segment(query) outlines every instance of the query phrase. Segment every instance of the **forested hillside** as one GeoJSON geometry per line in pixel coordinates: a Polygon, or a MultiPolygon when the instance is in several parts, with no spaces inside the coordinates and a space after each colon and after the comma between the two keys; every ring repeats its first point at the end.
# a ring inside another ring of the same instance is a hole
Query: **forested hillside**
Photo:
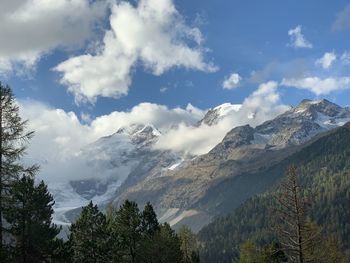
{"type": "MultiPolygon", "coordinates": [[[[294,154],[282,162],[258,174],[262,177],[275,173],[285,174],[287,167],[291,164],[296,164],[300,175],[303,194],[308,201],[310,218],[322,226],[325,232],[338,235],[342,240],[345,250],[349,250],[350,246],[350,143],[350,123],[318,139],[300,151],[294,154]]],[[[274,229],[274,217],[273,210],[275,200],[273,196],[280,186],[276,185],[267,192],[250,199],[229,215],[218,219],[203,229],[198,235],[202,244],[201,253],[201,262],[230,262],[238,256],[239,246],[248,239],[261,245],[277,238],[274,229]]]]}

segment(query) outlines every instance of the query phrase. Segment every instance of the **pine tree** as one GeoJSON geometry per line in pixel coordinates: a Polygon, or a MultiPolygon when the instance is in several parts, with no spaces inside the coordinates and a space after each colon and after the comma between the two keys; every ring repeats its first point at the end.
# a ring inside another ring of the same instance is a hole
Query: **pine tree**
{"type": "Polygon", "coordinates": [[[8,232],[16,239],[16,253],[15,257],[17,262],[38,262],[52,256],[55,248],[55,240],[60,230],[56,225],[52,224],[53,207],[54,203],[52,195],[48,192],[47,187],[42,180],[36,187],[34,180],[31,176],[24,176],[20,179],[12,183],[9,192],[9,202],[10,206],[6,208],[5,218],[9,225],[8,232]]]}
{"type": "Polygon", "coordinates": [[[308,220],[307,223],[309,231],[308,235],[316,237],[313,243],[309,246],[307,248],[305,252],[305,256],[306,262],[329,263],[345,263],[346,261],[341,242],[338,237],[334,235],[330,235],[322,234],[322,228],[314,222],[308,220]]]}
{"type": "Polygon", "coordinates": [[[80,263],[82,262],[87,263],[101,263],[108,262],[109,255],[108,254],[108,236],[106,232],[106,218],[104,214],[100,212],[97,206],[90,202],[87,206],[83,207],[82,211],[79,217],[75,223],[71,225],[70,232],[71,230],[70,239],[71,248],[72,252],[73,262],[80,263]]]}
{"type": "Polygon", "coordinates": [[[37,170],[37,166],[25,167],[19,161],[24,154],[26,149],[26,143],[30,140],[33,135],[33,132],[26,132],[27,121],[23,121],[19,115],[19,109],[11,90],[9,86],[4,86],[0,81],[0,262],[4,257],[4,232],[3,211],[5,210],[7,202],[6,198],[8,194],[10,182],[18,179],[18,176],[24,173],[32,174],[37,170]]]}
{"type": "Polygon", "coordinates": [[[180,247],[181,244],[179,239],[174,230],[172,230],[169,224],[165,223],[160,226],[159,231],[156,232],[152,239],[153,240],[146,245],[148,246],[144,246],[141,254],[138,254],[138,258],[137,263],[176,263],[183,262],[183,254],[180,247]]]}
{"type": "Polygon", "coordinates": [[[150,237],[151,237],[160,229],[158,220],[155,212],[152,205],[151,206],[150,202],[147,202],[141,215],[141,229],[142,233],[147,235],[150,237]]]}
{"type": "Polygon", "coordinates": [[[142,235],[141,220],[141,216],[140,212],[136,203],[126,200],[124,203],[116,213],[115,218],[113,224],[113,228],[116,233],[117,234],[124,261],[126,262],[137,263],[137,252],[140,245],[142,235]]]}

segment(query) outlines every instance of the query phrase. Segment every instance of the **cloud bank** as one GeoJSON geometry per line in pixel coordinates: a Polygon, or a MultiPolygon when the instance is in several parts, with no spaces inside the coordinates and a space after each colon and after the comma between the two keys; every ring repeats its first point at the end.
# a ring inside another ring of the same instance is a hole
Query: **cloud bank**
{"type": "Polygon", "coordinates": [[[81,154],[81,149],[100,138],[115,133],[119,128],[129,126],[133,124],[152,124],[160,130],[163,134],[156,145],[155,149],[172,150],[188,154],[205,154],[221,141],[228,131],[237,126],[248,124],[255,126],[285,111],[289,108],[281,103],[277,83],[271,81],[261,85],[243,101],[242,106],[236,111],[232,111],[222,119],[214,127],[203,124],[198,127],[193,125],[203,118],[206,111],[196,108],[190,104],[185,108],[174,108],[170,109],[166,106],[149,103],[142,103],[125,112],[116,111],[106,115],[93,118],[84,114],[84,120],[80,120],[74,112],[67,112],[61,109],[56,109],[37,101],[25,100],[19,102],[22,118],[29,119],[30,129],[36,132],[35,136],[29,147],[29,161],[41,164],[41,169],[40,177],[50,182],[57,182],[70,180],[96,177],[96,171],[89,170],[84,159],[81,154]]]}
{"type": "Polygon", "coordinates": [[[283,79],[281,84],[288,87],[294,87],[300,89],[308,90],[312,92],[317,95],[326,95],[332,92],[337,91],[348,89],[350,88],[350,77],[330,77],[322,79],[318,77],[305,77],[303,78],[297,78],[283,79]]]}
{"type": "Polygon", "coordinates": [[[7,74],[15,70],[28,70],[32,69],[41,57],[57,47],[70,48],[76,46],[80,46],[93,35],[93,27],[103,16],[107,4],[103,1],[75,0],[62,0],[58,1],[54,0],[13,0],[11,1],[0,1],[0,33],[1,37],[0,46],[0,74],[7,74]]]}
{"type": "Polygon", "coordinates": [[[193,124],[203,117],[204,112],[189,104],[186,109],[178,108],[170,109],[166,106],[148,103],[142,103],[133,107],[130,111],[120,112],[115,111],[107,115],[97,117],[88,124],[82,123],[74,112],[67,112],[61,109],[56,109],[42,103],[34,101],[19,101],[22,117],[29,120],[29,129],[35,131],[35,136],[32,141],[28,150],[28,161],[41,164],[41,169],[40,176],[50,182],[71,179],[91,178],[96,176],[95,172],[89,170],[86,166],[86,160],[81,158],[80,154],[82,148],[102,137],[115,133],[119,128],[135,124],[153,124],[161,130],[167,130],[182,123],[188,125],[193,124]]]}
{"type": "Polygon", "coordinates": [[[198,28],[188,26],[181,15],[176,9],[172,0],[141,0],[134,6],[127,2],[121,1],[112,6],[110,20],[111,30],[107,31],[101,45],[95,52],[71,58],[61,63],[54,69],[61,74],[61,83],[67,86],[69,91],[74,95],[77,102],[94,102],[98,96],[116,98],[126,95],[131,84],[132,70],[139,64],[155,75],[160,75],[172,68],[179,67],[207,72],[213,72],[218,69],[214,64],[206,62],[204,58],[206,51],[202,46],[203,36],[198,28]]]}
{"type": "Polygon", "coordinates": [[[206,153],[219,143],[232,128],[242,125],[249,124],[255,126],[280,114],[287,110],[289,107],[281,103],[278,91],[278,86],[277,82],[271,81],[260,85],[256,91],[255,91],[244,100],[241,107],[238,111],[234,111],[229,115],[222,119],[217,125],[211,126],[204,124],[198,127],[181,124],[178,128],[170,130],[170,131],[160,138],[156,146],[157,149],[170,149],[185,153],[198,155],[206,153]]]}

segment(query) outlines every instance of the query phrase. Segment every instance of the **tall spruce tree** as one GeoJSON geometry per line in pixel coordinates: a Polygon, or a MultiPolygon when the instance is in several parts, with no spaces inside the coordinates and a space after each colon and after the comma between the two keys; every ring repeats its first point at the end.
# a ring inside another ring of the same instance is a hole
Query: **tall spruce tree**
{"type": "Polygon", "coordinates": [[[138,256],[137,263],[178,263],[183,262],[183,254],[180,248],[181,244],[180,240],[175,231],[171,229],[170,225],[166,223],[159,226],[159,230],[155,232],[150,241],[144,244],[147,244],[143,246],[138,256]]]}
{"type": "Polygon", "coordinates": [[[137,263],[137,252],[140,245],[142,235],[141,218],[141,214],[136,203],[126,200],[124,203],[116,213],[115,218],[114,224],[114,228],[118,236],[120,243],[123,256],[123,262],[137,263]]]}
{"type": "Polygon", "coordinates": [[[147,236],[151,237],[160,229],[158,220],[155,212],[150,202],[147,202],[147,203],[144,208],[144,209],[141,214],[141,230],[144,235],[149,235],[147,236]]]}
{"type": "Polygon", "coordinates": [[[102,263],[109,262],[109,258],[110,258],[107,244],[109,239],[106,230],[106,218],[104,214],[100,212],[97,206],[90,202],[87,206],[83,207],[82,211],[80,216],[74,224],[72,224],[70,230],[71,232],[69,241],[71,246],[73,262],[78,263],[84,262],[87,263],[102,263]]]}
{"type": "Polygon", "coordinates": [[[23,176],[20,180],[13,182],[9,191],[9,202],[10,206],[6,208],[5,218],[9,225],[8,231],[15,239],[16,244],[14,257],[17,262],[30,263],[40,262],[48,259],[52,257],[57,243],[56,237],[61,230],[56,225],[52,224],[53,206],[54,205],[53,196],[48,192],[47,187],[42,180],[37,186],[31,176],[23,176]]]}
{"type": "Polygon", "coordinates": [[[19,108],[10,87],[3,85],[0,81],[0,262],[4,257],[4,230],[3,211],[6,209],[8,193],[11,181],[18,179],[18,176],[24,173],[28,174],[32,174],[37,170],[38,166],[26,167],[19,162],[25,153],[27,143],[33,135],[33,132],[26,132],[27,121],[22,120],[19,114],[19,108]]]}

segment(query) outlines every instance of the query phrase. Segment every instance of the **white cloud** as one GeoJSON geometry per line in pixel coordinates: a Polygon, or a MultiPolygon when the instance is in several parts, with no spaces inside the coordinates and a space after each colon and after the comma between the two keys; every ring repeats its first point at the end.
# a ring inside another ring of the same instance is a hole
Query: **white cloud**
{"type": "Polygon", "coordinates": [[[14,70],[30,70],[43,55],[58,47],[67,47],[78,46],[91,37],[93,31],[92,26],[104,15],[106,4],[102,1],[92,2],[88,0],[62,0],[58,1],[54,0],[14,0],[10,1],[0,1],[0,33],[1,37],[0,46],[0,74],[6,74],[14,70]]]}
{"type": "Polygon", "coordinates": [[[277,90],[278,86],[276,82],[271,81],[260,85],[256,91],[255,91],[243,101],[242,107],[238,111],[234,112],[221,120],[217,125],[211,126],[203,124],[199,127],[195,127],[183,124],[177,128],[171,130],[160,139],[156,146],[159,149],[171,149],[192,154],[202,154],[206,153],[219,143],[232,128],[242,125],[248,124],[255,126],[280,114],[287,110],[289,108],[280,102],[280,97],[277,90]]]}
{"type": "Polygon", "coordinates": [[[232,73],[230,76],[223,81],[223,88],[226,89],[233,89],[238,87],[240,83],[241,79],[242,80],[241,76],[237,73],[232,73]]]}
{"type": "Polygon", "coordinates": [[[307,77],[303,78],[299,78],[283,79],[281,84],[286,86],[293,87],[300,89],[305,89],[310,91],[317,95],[326,95],[334,91],[349,89],[350,87],[350,77],[332,77],[321,79],[318,77],[307,77]]]}
{"type": "Polygon", "coordinates": [[[293,29],[290,29],[288,32],[289,37],[290,35],[290,45],[295,48],[311,48],[314,46],[308,41],[307,41],[301,31],[302,31],[302,29],[301,25],[299,25],[293,29]]]}
{"type": "Polygon", "coordinates": [[[208,72],[215,72],[218,68],[212,64],[204,61],[205,50],[202,46],[203,38],[199,28],[187,26],[171,0],[140,0],[136,7],[127,2],[121,1],[113,5],[110,20],[111,30],[106,33],[102,46],[95,53],[74,57],[58,65],[55,69],[62,74],[61,82],[67,86],[69,91],[75,95],[77,101],[85,101],[94,102],[98,96],[117,98],[127,94],[131,81],[132,68],[139,63],[155,75],[160,75],[171,68],[180,67],[208,72]]]}
{"type": "Polygon", "coordinates": [[[337,58],[336,54],[333,52],[326,52],[322,57],[316,60],[315,64],[320,66],[325,69],[329,69],[336,60],[337,58]]]}
{"type": "Polygon", "coordinates": [[[124,112],[113,112],[107,115],[101,116],[92,121],[91,126],[98,137],[113,133],[121,127],[128,126],[135,123],[138,124],[152,124],[162,131],[166,130],[181,123],[192,124],[203,117],[204,112],[190,104],[185,109],[179,108],[169,109],[166,106],[149,103],[142,103],[130,109],[132,111],[124,112]]]}
{"type": "Polygon", "coordinates": [[[350,4],[349,4],[345,6],[345,8],[336,15],[336,19],[333,24],[332,26],[332,30],[335,31],[340,31],[350,27],[350,4]]]}
{"type": "Polygon", "coordinates": [[[80,121],[75,112],[66,112],[61,109],[55,109],[42,103],[34,101],[20,101],[20,106],[22,117],[29,120],[30,129],[36,132],[35,136],[29,147],[29,155],[30,161],[39,162],[41,166],[40,177],[50,182],[64,181],[74,179],[90,178],[96,176],[95,172],[86,167],[86,160],[80,153],[82,148],[100,138],[115,133],[119,128],[135,124],[152,124],[162,131],[163,135],[155,148],[162,149],[170,149],[186,153],[197,154],[206,153],[222,140],[226,133],[236,126],[247,124],[254,126],[274,117],[287,109],[280,101],[276,82],[269,82],[259,86],[259,88],[244,100],[241,108],[221,120],[217,125],[208,126],[204,124],[198,127],[192,126],[203,118],[205,112],[189,104],[185,109],[179,108],[170,109],[166,106],[149,103],[142,103],[125,112],[116,111],[93,119],[84,113],[84,120],[80,121]]]}
{"type": "Polygon", "coordinates": [[[343,53],[340,58],[341,62],[345,65],[350,65],[350,52],[348,51],[347,51],[343,53]]]}
{"type": "Polygon", "coordinates": [[[89,124],[80,122],[77,116],[74,112],[66,112],[61,109],[54,109],[42,103],[33,101],[20,101],[21,114],[25,119],[29,119],[29,129],[35,131],[35,135],[28,149],[29,153],[28,157],[30,162],[37,162],[41,164],[40,178],[43,178],[48,181],[56,181],[72,179],[90,178],[97,175],[86,167],[86,161],[80,155],[81,148],[93,142],[101,137],[115,133],[119,128],[133,124],[153,124],[161,130],[168,129],[181,123],[189,125],[194,123],[203,117],[204,112],[196,108],[189,104],[186,109],[178,108],[169,109],[166,106],[148,103],[142,103],[125,112],[115,112],[92,119],[89,115],[89,124]]]}

